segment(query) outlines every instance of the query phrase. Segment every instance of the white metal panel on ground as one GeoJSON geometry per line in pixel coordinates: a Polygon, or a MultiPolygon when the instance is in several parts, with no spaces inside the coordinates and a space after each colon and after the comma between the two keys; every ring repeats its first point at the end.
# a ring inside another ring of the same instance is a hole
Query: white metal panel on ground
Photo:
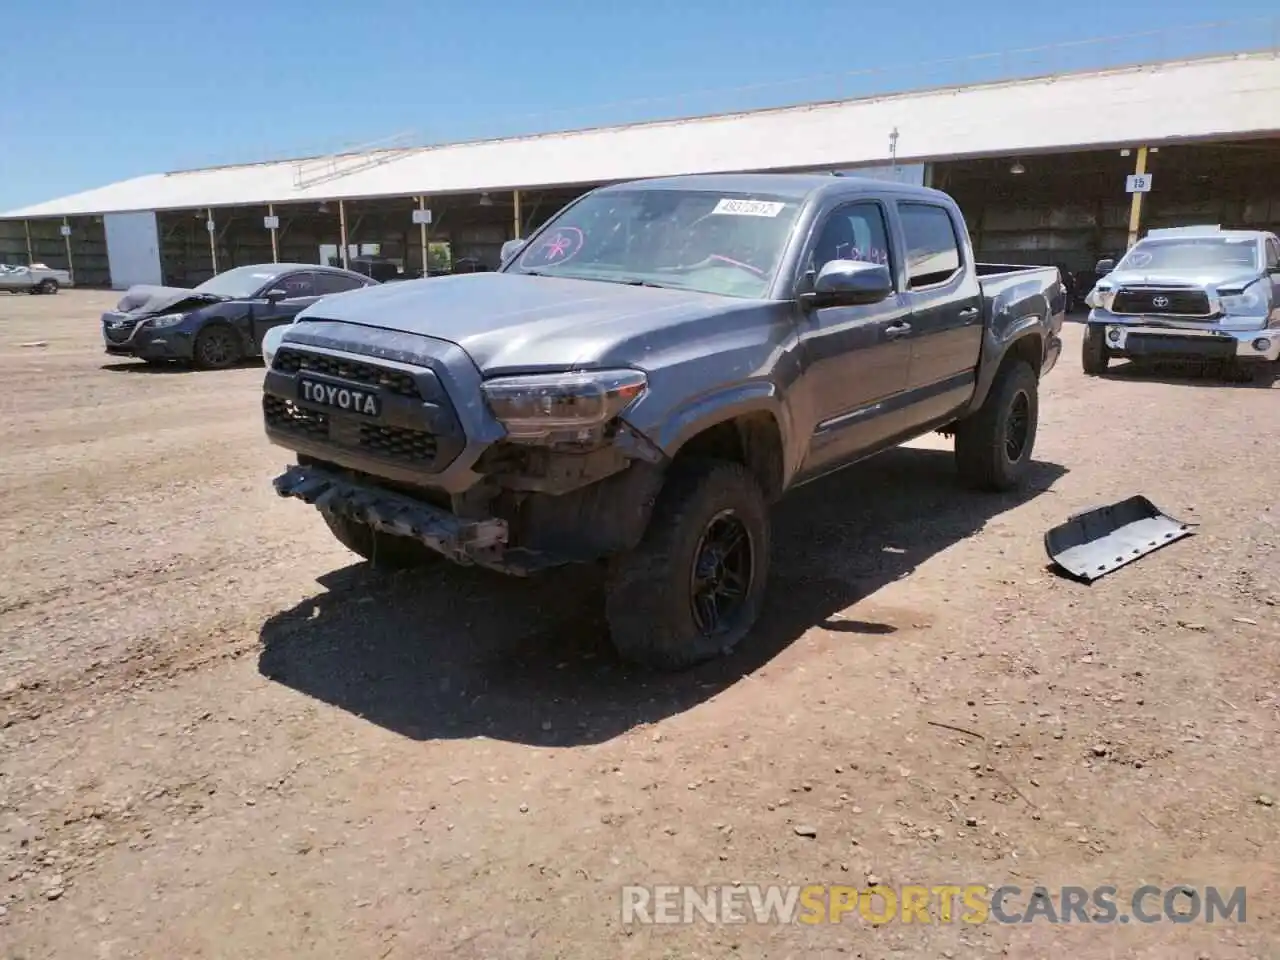
{"type": "Polygon", "coordinates": [[[112,289],[125,289],[136,284],[162,285],[163,281],[160,259],[156,216],[153,212],[107,213],[103,218],[106,238],[110,279],[112,289]]]}
{"type": "Polygon", "coordinates": [[[7,217],[43,217],[134,210],[181,209],[348,198],[457,193],[595,183],[686,173],[843,167],[888,161],[890,131],[898,129],[897,157],[902,162],[1078,149],[1123,144],[1162,144],[1184,139],[1224,139],[1280,132],[1280,59],[1268,53],[1188,61],[809,105],[764,111],[378,153],[339,162],[356,170],[343,176],[298,182],[298,161],[280,162],[145,176],[3,214],[7,217]]]}

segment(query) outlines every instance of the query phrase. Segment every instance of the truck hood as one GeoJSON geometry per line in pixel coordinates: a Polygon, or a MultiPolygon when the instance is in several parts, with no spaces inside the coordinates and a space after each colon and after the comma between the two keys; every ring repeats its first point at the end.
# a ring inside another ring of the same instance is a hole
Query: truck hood
{"type": "Polygon", "coordinates": [[[458,344],[484,373],[562,369],[599,362],[618,346],[674,326],[761,304],[756,301],[695,292],[505,273],[480,273],[414,280],[360,290],[319,302],[299,313],[298,321],[329,320],[432,337],[458,344]]]}
{"type": "Polygon", "coordinates": [[[1202,289],[1219,287],[1240,288],[1261,278],[1262,274],[1256,270],[1241,270],[1237,268],[1195,268],[1179,271],[1164,270],[1156,272],[1137,270],[1116,270],[1097,281],[1116,289],[1122,286],[1162,286],[1198,288],[1202,289]]]}
{"type": "Polygon", "coordinates": [[[197,292],[191,289],[150,285],[135,285],[127,290],[117,305],[116,312],[137,316],[148,316],[185,305],[191,310],[224,299],[216,295],[197,292]]]}

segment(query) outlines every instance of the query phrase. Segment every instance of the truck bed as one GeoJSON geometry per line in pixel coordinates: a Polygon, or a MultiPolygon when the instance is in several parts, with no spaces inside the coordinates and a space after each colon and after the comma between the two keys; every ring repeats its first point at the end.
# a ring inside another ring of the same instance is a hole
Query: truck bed
{"type": "Polygon", "coordinates": [[[1046,355],[1041,373],[1046,373],[1056,361],[1060,345],[1060,333],[1065,318],[1066,294],[1057,266],[1036,266],[976,263],[975,267],[983,297],[984,320],[996,337],[1000,338],[1031,316],[1038,318],[1044,329],[1046,344],[1046,355]]]}

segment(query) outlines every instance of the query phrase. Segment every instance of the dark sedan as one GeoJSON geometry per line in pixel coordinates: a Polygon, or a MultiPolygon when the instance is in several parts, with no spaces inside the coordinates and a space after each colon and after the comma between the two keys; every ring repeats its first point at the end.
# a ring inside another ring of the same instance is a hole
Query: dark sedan
{"type": "Polygon", "coordinates": [[[153,364],[180,360],[208,370],[228,367],[247,357],[260,356],[263,337],[270,328],[291,322],[298,312],[327,296],[378,284],[376,280],[353,271],[312,264],[287,263],[244,266],[225,271],[192,289],[157,286],[136,286],[128,290],[115,309],[102,315],[102,331],[107,354],[137,357],[153,364]]]}

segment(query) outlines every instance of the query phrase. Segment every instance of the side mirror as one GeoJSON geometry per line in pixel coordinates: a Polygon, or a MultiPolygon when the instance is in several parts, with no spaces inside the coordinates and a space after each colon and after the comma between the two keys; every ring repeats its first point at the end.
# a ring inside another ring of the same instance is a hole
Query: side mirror
{"type": "Polygon", "coordinates": [[[1114,271],[1116,263],[1115,259],[1105,258],[1096,262],[1095,272],[1098,277],[1104,276],[1114,271]]]}
{"type": "Polygon", "coordinates": [[[275,303],[288,298],[289,294],[286,290],[279,288],[274,288],[267,291],[265,295],[268,302],[275,303]]]}
{"type": "Polygon", "coordinates": [[[505,265],[521,251],[527,242],[523,239],[517,238],[504,242],[500,250],[500,262],[505,265]]]}
{"type": "Polygon", "coordinates": [[[814,281],[812,291],[801,295],[801,302],[809,308],[821,308],[835,306],[869,305],[881,302],[893,293],[893,281],[888,267],[875,263],[847,260],[833,260],[824,265],[814,281]]]}

